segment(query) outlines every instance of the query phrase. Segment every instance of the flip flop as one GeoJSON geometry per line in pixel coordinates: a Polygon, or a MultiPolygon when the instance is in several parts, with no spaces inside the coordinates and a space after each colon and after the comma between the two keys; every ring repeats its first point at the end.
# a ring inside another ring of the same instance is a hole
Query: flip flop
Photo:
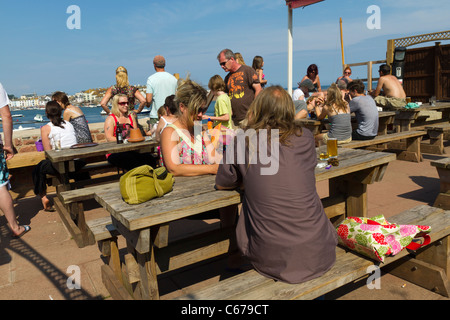
{"type": "Polygon", "coordinates": [[[25,234],[31,230],[31,227],[27,225],[22,225],[20,226],[24,227],[25,230],[20,234],[19,235],[15,235],[13,232],[12,237],[13,238],[17,239],[21,237],[25,234]]]}

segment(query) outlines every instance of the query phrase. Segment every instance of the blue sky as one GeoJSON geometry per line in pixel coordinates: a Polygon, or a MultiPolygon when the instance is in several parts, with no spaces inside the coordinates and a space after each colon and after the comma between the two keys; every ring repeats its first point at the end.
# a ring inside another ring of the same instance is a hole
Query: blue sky
{"type": "MultiPolygon", "coordinates": [[[[17,96],[28,93],[47,94],[60,89],[70,94],[91,88],[108,87],[115,83],[115,69],[121,65],[127,67],[131,84],[145,84],[148,76],[154,73],[152,62],[154,55],[165,55],[167,62],[166,70],[171,73],[178,72],[183,77],[189,72],[194,80],[206,86],[210,77],[216,74],[225,76],[216,59],[218,52],[225,47],[242,53],[247,64],[251,65],[254,55],[262,55],[265,61],[264,72],[270,84],[287,85],[287,8],[284,0],[257,0],[253,1],[231,0],[224,1],[208,0],[173,0],[163,1],[141,0],[127,1],[107,0],[22,0],[12,1],[0,0],[0,41],[2,45],[0,52],[0,81],[8,92],[17,96]],[[80,9],[80,29],[67,29],[67,21],[73,14],[65,12],[70,5],[77,5],[80,9]]],[[[352,63],[386,59],[386,40],[415,35],[450,30],[450,0],[414,0],[326,0],[314,5],[294,10],[293,19],[294,52],[293,79],[294,86],[303,76],[309,64],[314,63],[318,65],[322,85],[330,85],[341,73],[341,58],[339,28],[339,18],[343,18],[343,27],[346,63],[352,63]],[[380,29],[369,29],[366,22],[373,15],[366,10],[371,4],[380,7],[380,29]]],[[[353,78],[365,78],[365,66],[353,69],[353,78]]],[[[435,45],[432,41],[427,46],[435,45]]]]}

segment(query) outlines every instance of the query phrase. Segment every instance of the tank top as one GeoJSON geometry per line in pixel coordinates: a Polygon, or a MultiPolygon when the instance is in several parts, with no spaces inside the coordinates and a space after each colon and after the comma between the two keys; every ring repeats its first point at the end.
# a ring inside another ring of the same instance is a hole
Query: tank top
{"type": "MultiPolygon", "coordinates": [[[[119,124],[122,125],[122,135],[124,139],[127,139],[129,135],[129,131],[134,128],[133,123],[133,119],[130,114],[128,117],[130,121],[130,123],[119,124]]],[[[111,112],[110,116],[112,116],[115,122],[114,130],[113,131],[113,135],[116,136],[116,131],[118,123],[119,125],[117,117],[113,114],[111,112]]]]}
{"type": "Polygon", "coordinates": [[[50,142],[52,146],[53,148],[54,146],[54,141],[53,137],[59,134],[59,136],[61,140],[61,148],[69,148],[73,145],[77,144],[77,140],[76,140],[74,128],[70,122],[65,121],[65,122],[61,124],[65,127],[63,128],[53,125],[54,124],[50,122],[46,125],[49,125],[51,129],[49,135],[50,142]]]}
{"type": "Polygon", "coordinates": [[[351,117],[350,113],[340,113],[333,116],[329,116],[328,118],[330,122],[330,129],[328,133],[328,137],[335,138],[340,141],[348,139],[352,136],[351,117]]]}

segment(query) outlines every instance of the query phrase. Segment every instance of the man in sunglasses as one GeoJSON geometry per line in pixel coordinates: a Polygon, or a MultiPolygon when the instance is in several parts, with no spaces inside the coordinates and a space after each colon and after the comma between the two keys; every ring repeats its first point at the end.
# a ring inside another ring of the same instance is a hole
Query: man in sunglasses
{"type": "Polygon", "coordinates": [[[218,54],[217,58],[221,67],[225,72],[229,72],[225,78],[226,92],[230,97],[232,108],[232,119],[236,127],[239,127],[241,121],[245,119],[248,110],[255,97],[260,93],[262,89],[259,80],[259,78],[254,69],[248,66],[239,64],[236,60],[233,52],[229,49],[224,49],[218,54]]]}

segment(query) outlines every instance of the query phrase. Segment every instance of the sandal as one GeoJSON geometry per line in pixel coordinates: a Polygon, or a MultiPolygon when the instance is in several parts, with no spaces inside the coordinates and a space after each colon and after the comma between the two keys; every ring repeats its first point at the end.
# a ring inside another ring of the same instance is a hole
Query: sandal
{"type": "Polygon", "coordinates": [[[13,238],[17,239],[21,237],[25,234],[31,230],[31,227],[27,225],[20,225],[19,228],[20,226],[24,228],[24,231],[21,233],[17,235],[13,232],[12,237],[13,238]]]}

